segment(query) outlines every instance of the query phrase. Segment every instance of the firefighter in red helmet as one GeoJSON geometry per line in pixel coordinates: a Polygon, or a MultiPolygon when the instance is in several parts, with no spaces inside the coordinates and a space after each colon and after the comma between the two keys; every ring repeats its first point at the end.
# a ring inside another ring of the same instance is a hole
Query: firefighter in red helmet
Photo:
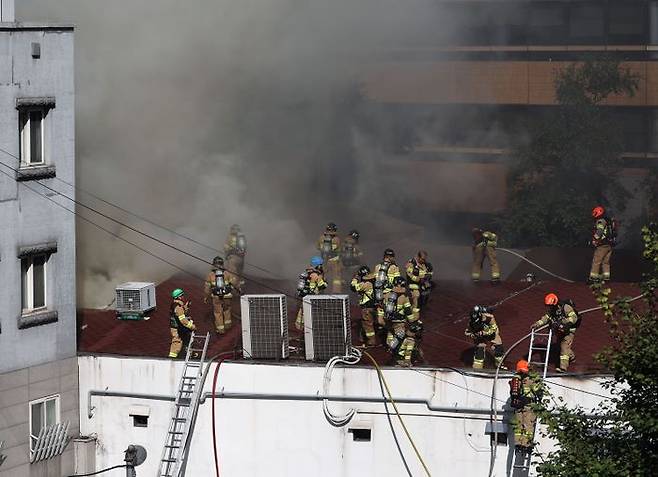
{"type": "Polygon", "coordinates": [[[572,348],[576,330],[580,325],[581,320],[572,300],[560,300],[555,293],[550,293],[545,296],[545,304],[547,308],[547,313],[539,320],[532,325],[533,330],[548,324],[557,337],[560,345],[560,365],[556,369],[557,372],[566,372],[570,363],[575,361],[575,354],[572,348]]]}
{"type": "Polygon", "coordinates": [[[609,280],[611,275],[610,268],[610,261],[612,253],[612,249],[616,243],[616,223],[614,219],[607,216],[604,207],[598,206],[592,210],[592,216],[595,222],[593,228],[591,243],[594,248],[594,251],[589,279],[590,282],[603,281],[609,280]]]}

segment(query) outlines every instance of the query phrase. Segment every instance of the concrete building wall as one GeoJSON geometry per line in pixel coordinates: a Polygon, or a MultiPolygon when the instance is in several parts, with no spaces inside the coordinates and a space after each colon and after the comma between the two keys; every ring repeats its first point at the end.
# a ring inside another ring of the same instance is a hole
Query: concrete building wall
{"type": "Polygon", "coordinates": [[[60,396],[60,421],[70,421],[69,436],[79,435],[78,373],[77,358],[73,357],[6,373],[0,375],[0,440],[5,442],[0,452],[6,456],[6,460],[0,467],[0,477],[52,477],[66,476],[73,473],[73,446],[70,442],[61,455],[45,461],[30,464],[29,436],[30,432],[29,409],[30,401],[56,395],[60,396]]]}
{"type": "Polygon", "coordinates": [[[52,178],[53,170],[57,178],[74,184],[74,110],[73,27],[42,26],[25,24],[0,24],[0,150],[0,170],[6,174],[0,174],[0,253],[0,274],[2,281],[0,301],[4,305],[0,311],[0,348],[5,351],[0,366],[2,373],[74,356],[76,351],[75,330],[75,216],[38,195],[28,187],[71,209],[72,203],[45,189],[34,180],[26,178],[20,184],[15,180],[18,175],[41,178],[44,184],[73,198],[75,194],[73,188],[52,178]],[[27,317],[21,310],[21,261],[18,257],[20,248],[48,243],[56,245],[57,250],[48,257],[46,309],[27,317]],[[49,108],[44,124],[44,154],[46,165],[37,167],[23,167],[19,160],[20,153],[19,114],[17,100],[35,101],[35,98],[54,98],[54,107],[49,108]],[[35,48],[39,48],[40,58],[34,58],[35,48]]]}
{"type": "MultiPolygon", "coordinates": [[[[221,475],[246,477],[309,475],[327,477],[405,475],[381,403],[329,404],[333,413],[342,414],[352,405],[358,414],[347,427],[337,428],[329,424],[323,414],[321,401],[309,401],[217,399],[216,404],[216,425],[221,475]],[[371,430],[371,441],[355,441],[349,429],[366,428],[371,430]]],[[[138,468],[138,474],[155,475],[173,407],[169,402],[127,397],[91,397],[92,417],[88,417],[86,406],[90,390],[120,391],[174,396],[183,363],[166,360],[81,356],[79,360],[80,379],[81,431],[84,435],[97,435],[96,469],[119,464],[129,443],[146,446],[148,453],[147,461],[138,468]],[[134,427],[130,414],[136,407],[149,413],[148,427],[134,427]]],[[[487,475],[490,459],[490,437],[485,435],[486,415],[431,411],[424,404],[400,404],[399,408],[420,451],[434,475],[487,475]]],[[[456,372],[397,368],[384,371],[394,397],[428,399],[432,406],[462,407],[489,410],[492,379],[465,376],[456,372]]],[[[238,362],[221,364],[217,391],[231,392],[317,395],[321,394],[324,368],[320,366],[273,365],[238,362]]],[[[211,406],[209,398],[200,407],[186,475],[205,476],[214,474],[211,406]]],[[[334,371],[330,388],[331,395],[380,397],[381,393],[376,375],[373,369],[351,367],[334,371]]],[[[591,410],[600,399],[590,394],[555,386],[551,392],[569,402],[591,410]]],[[[606,395],[597,378],[560,378],[554,382],[606,395]]],[[[400,426],[393,416],[396,431],[413,475],[422,475],[423,471],[400,426]]],[[[513,447],[500,445],[493,475],[508,475],[513,447]]],[[[508,375],[499,381],[497,391],[503,402],[508,399],[508,375]]],[[[543,452],[550,450],[550,444],[541,440],[539,448],[543,452]]],[[[205,384],[205,391],[211,391],[212,371],[205,384]]]]}

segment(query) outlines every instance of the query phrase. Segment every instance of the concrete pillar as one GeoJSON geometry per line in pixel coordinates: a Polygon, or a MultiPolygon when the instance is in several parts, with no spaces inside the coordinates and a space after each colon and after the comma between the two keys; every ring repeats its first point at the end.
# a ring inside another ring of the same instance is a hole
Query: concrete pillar
{"type": "Polygon", "coordinates": [[[650,51],[648,56],[652,59],[658,59],[658,0],[651,0],[648,5],[649,23],[649,39],[648,44],[650,51]]]}
{"type": "Polygon", "coordinates": [[[0,22],[15,22],[14,0],[0,0],[0,22]]]}

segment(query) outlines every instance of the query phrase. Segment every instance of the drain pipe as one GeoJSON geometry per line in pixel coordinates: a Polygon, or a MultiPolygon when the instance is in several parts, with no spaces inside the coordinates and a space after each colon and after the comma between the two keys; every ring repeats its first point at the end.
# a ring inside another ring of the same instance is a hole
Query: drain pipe
{"type": "MultiPolygon", "coordinates": [[[[258,400],[267,401],[304,401],[309,402],[326,400],[338,402],[373,403],[391,403],[390,399],[379,396],[357,396],[325,395],[318,393],[313,394],[273,393],[229,392],[223,389],[215,394],[216,399],[258,400]]],[[[492,412],[490,408],[472,408],[457,406],[434,406],[429,399],[415,398],[401,398],[393,398],[396,403],[403,404],[416,404],[425,405],[429,411],[462,414],[477,414],[488,415],[492,412]]],[[[92,404],[92,396],[107,397],[121,397],[137,399],[154,400],[174,402],[175,396],[143,393],[124,392],[101,390],[89,390],[88,395],[88,416],[91,420],[95,408],[92,404]]],[[[212,392],[206,392],[201,395],[200,404],[204,404],[209,399],[213,398],[212,392]]],[[[508,411],[503,409],[498,409],[499,414],[504,414],[508,411]]]]}

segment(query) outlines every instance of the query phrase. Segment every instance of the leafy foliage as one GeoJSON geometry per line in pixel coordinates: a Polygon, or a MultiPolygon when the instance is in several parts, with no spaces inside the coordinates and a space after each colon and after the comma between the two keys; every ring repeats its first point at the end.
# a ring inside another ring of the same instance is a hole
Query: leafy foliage
{"type": "Polygon", "coordinates": [[[619,209],[623,208],[629,194],[616,177],[621,165],[620,153],[624,151],[619,129],[601,103],[612,94],[633,95],[637,89],[639,79],[617,60],[606,58],[567,66],[555,74],[555,89],[558,105],[532,126],[529,143],[515,151],[508,178],[508,210],[501,222],[504,237],[513,245],[582,246],[591,226],[589,211],[594,205],[614,203],[619,209]]]}
{"type": "Polygon", "coordinates": [[[614,345],[597,356],[597,360],[608,368],[613,375],[605,385],[613,393],[613,398],[600,405],[595,417],[589,416],[578,406],[575,410],[562,402],[557,408],[542,414],[542,422],[547,425],[547,435],[558,441],[558,448],[549,454],[537,468],[542,476],[593,476],[606,477],[655,475],[658,463],[658,374],[655,367],[658,362],[658,310],[655,292],[658,285],[658,225],[652,224],[643,228],[644,258],[651,264],[641,283],[643,298],[635,302],[628,298],[610,301],[610,288],[597,284],[593,288],[610,328],[614,345]]]}

